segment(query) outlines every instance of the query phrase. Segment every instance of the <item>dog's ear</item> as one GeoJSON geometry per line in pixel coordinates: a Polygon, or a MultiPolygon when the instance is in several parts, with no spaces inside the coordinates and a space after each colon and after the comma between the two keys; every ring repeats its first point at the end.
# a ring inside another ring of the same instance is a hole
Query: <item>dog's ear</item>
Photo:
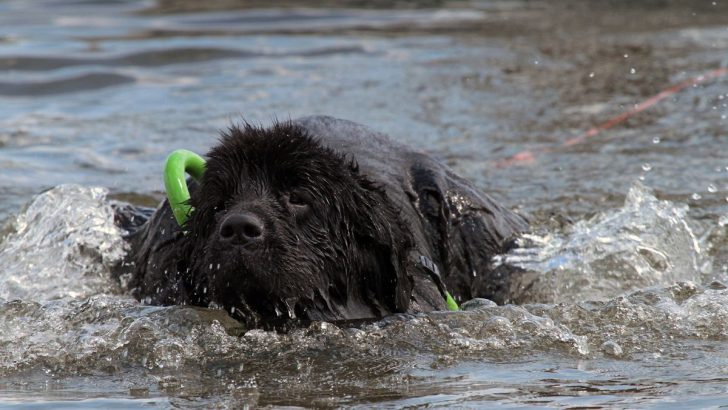
{"type": "MultiPolygon", "coordinates": [[[[362,258],[361,286],[374,302],[384,302],[380,309],[387,313],[406,312],[409,306],[414,285],[412,276],[408,270],[408,258],[414,242],[411,231],[403,221],[399,210],[389,199],[383,189],[357,173],[356,178],[356,189],[351,190],[358,214],[354,219],[353,229],[358,244],[357,248],[367,253],[362,258]]],[[[356,172],[356,165],[352,167],[356,172]]]]}

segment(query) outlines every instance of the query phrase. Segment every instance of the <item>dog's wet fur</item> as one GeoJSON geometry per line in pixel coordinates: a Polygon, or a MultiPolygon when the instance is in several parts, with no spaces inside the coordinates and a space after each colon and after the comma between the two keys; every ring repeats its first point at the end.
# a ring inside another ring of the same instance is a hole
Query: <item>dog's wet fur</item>
{"type": "Polygon", "coordinates": [[[417,312],[445,309],[445,290],[461,300],[482,296],[501,302],[516,300],[514,289],[524,285],[510,279],[513,271],[491,266],[492,256],[503,251],[511,237],[527,227],[524,219],[503,208],[433,158],[395,143],[383,135],[357,124],[328,117],[310,117],[295,121],[277,123],[267,129],[248,125],[230,128],[206,157],[206,170],[200,183],[190,182],[192,212],[184,226],[178,227],[165,200],[151,218],[128,236],[132,248],[122,271],[132,274],[128,285],[137,298],[153,304],[186,304],[221,307],[251,327],[275,327],[299,321],[373,319],[400,312],[417,312]]]}

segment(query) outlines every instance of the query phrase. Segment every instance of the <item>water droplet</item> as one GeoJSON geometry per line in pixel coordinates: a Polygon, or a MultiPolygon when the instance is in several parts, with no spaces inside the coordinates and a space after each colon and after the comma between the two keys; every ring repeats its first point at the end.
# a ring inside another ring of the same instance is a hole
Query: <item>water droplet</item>
{"type": "Polygon", "coordinates": [[[698,200],[699,200],[703,197],[698,193],[693,193],[691,196],[692,199],[697,201],[698,200]]]}
{"type": "Polygon", "coordinates": [[[213,269],[213,265],[212,262],[209,266],[209,269],[212,270],[213,269]]]}
{"type": "Polygon", "coordinates": [[[659,137],[653,137],[652,141],[654,145],[655,144],[659,144],[661,142],[661,138],[659,137]]]}
{"type": "Polygon", "coordinates": [[[590,72],[589,74],[589,78],[593,78],[595,75],[595,73],[594,72],[590,72]]]}
{"type": "Polygon", "coordinates": [[[536,59],[534,62],[535,65],[538,65],[539,63],[538,59],[537,61],[536,59]]]}
{"type": "Polygon", "coordinates": [[[628,58],[630,56],[628,54],[624,54],[624,58],[628,58]]]}
{"type": "Polygon", "coordinates": [[[634,74],[636,73],[636,69],[634,68],[630,68],[630,74],[634,74]]]}
{"type": "Polygon", "coordinates": [[[651,164],[647,163],[644,163],[642,166],[643,171],[647,172],[651,171],[652,167],[651,164]]]}
{"type": "Polygon", "coordinates": [[[707,188],[708,192],[713,193],[717,192],[717,187],[713,184],[709,184],[707,188]]]}

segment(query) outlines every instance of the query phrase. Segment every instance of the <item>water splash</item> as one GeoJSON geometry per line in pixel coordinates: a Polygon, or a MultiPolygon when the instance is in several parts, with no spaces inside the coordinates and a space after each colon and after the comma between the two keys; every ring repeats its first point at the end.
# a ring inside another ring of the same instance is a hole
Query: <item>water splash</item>
{"type": "Polygon", "coordinates": [[[687,219],[688,206],[659,200],[643,185],[637,183],[629,190],[623,208],[601,213],[587,220],[581,220],[559,232],[524,235],[519,241],[520,246],[507,254],[496,258],[496,263],[507,263],[529,270],[543,273],[534,286],[534,299],[545,302],[560,302],[586,300],[603,300],[652,285],[669,285],[678,281],[700,281],[702,277],[710,271],[710,261],[703,251],[687,219]]]}
{"type": "Polygon", "coordinates": [[[511,255],[532,269],[542,268],[564,299],[584,297],[577,302],[500,306],[479,298],[462,304],[463,311],[394,315],[377,322],[356,327],[320,322],[283,334],[259,329],[247,330],[221,310],[183,306],[147,307],[126,296],[114,292],[107,268],[121,258],[125,249],[118,229],[113,226],[113,215],[102,189],[63,185],[38,196],[17,218],[0,251],[3,280],[15,278],[22,286],[18,289],[2,288],[6,299],[23,299],[0,302],[0,376],[4,383],[78,385],[98,385],[121,394],[178,397],[213,397],[224,402],[256,404],[264,396],[263,404],[309,404],[323,392],[339,392],[337,398],[358,394],[365,385],[366,391],[405,396],[413,389],[428,389],[430,371],[446,375],[462,364],[475,362],[494,370],[500,361],[512,366],[521,359],[541,355],[581,360],[609,360],[684,354],[686,345],[728,340],[728,290],[720,282],[704,286],[680,278],[699,278],[706,260],[686,218],[687,207],[657,200],[649,191],[638,185],[631,189],[623,208],[575,224],[562,232],[528,239],[534,245],[511,255]],[[581,294],[574,292],[576,273],[588,280],[581,294]],[[604,296],[604,301],[583,301],[589,297],[618,292],[620,296],[604,296]],[[45,261],[45,270],[25,261],[45,261]],[[636,283],[670,284],[648,287],[636,283]]]}
{"type": "Polygon", "coordinates": [[[17,300],[0,304],[0,316],[4,330],[0,337],[0,376],[28,370],[40,370],[49,375],[67,375],[79,371],[92,371],[102,369],[108,373],[116,373],[124,368],[139,367],[148,370],[178,369],[195,361],[204,355],[223,355],[237,338],[229,335],[242,333],[242,326],[223,311],[182,306],[170,307],[156,307],[142,306],[132,299],[109,295],[100,295],[81,300],[56,300],[42,304],[17,300]]]}
{"type": "Polygon", "coordinates": [[[114,213],[106,198],[107,191],[102,188],[89,188],[76,185],[61,185],[38,195],[11,224],[11,232],[0,244],[0,299],[10,300],[17,299],[40,302],[61,298],[81,298],[100,293],[113,291],[115,286],[109,275],[109,268],[120,261],[126,251],[126,245],[122,238],[122,232],[114,223],[114,213]]]}
{"type": "Polygon", "coordinates": [[[587,302],[529,306],[529,311],[535,315],[545,315],[576,334],[584,335],[595,352],[601,351],[606,355],[617,356],[655,351],[669,351],[675,348],[689,340],[728,340],[728,331],[725,324],[728,320],[728,292],[725,285],[715,282],[706,287],[690,282],[679,282],[671,286],[648,288],[602,302],[587,302]]]}

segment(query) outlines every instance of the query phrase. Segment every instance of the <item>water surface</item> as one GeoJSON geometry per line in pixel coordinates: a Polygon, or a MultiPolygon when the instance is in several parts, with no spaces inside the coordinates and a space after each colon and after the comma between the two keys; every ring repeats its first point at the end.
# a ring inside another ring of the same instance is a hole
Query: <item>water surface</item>
{"type": "Polygon", "coordinates": [[[725,373],[728,366],[728,238],[728,153],[725,143],[728,108],[728,79],[721,77],[689,87],[619,125],[571,147],[564,142],[674,85],[728,64],[728,9],[722,2],[633,4],[629,2],[523,2],[511,1],[400,3],[395,9],[378,2],[261,3],[245,9],[228,2],[111,1],[0,1],[0,221],[0,405],[21,408],[238,408],[246,406],[357,407],[600,407],[658,408],[717,407],[726,403],[725,373]],[[181,147],[202,152],[215,143],[219,130],[243,120],[258,123],[322,113],[361,122],[435,154],[490,194],[534,220],[534,230],[520,239],[521,248],[497,259],[542,272],[531,305],[498,307],[484,300],[467,303],[463,312],[397,316],[356,328],[320,323],[286,334],[244,329],[221,311],[183,307],[148,307],[126,296],[109,277],[109,269],[126,251],[120,230],[112,224],[110,202],[120,199],[153,206],[162,196],[161,165],[168,152],[181,147]],[[498,167],[498,161],[527,149],[536,155],[533,164],[498,167]]]}

